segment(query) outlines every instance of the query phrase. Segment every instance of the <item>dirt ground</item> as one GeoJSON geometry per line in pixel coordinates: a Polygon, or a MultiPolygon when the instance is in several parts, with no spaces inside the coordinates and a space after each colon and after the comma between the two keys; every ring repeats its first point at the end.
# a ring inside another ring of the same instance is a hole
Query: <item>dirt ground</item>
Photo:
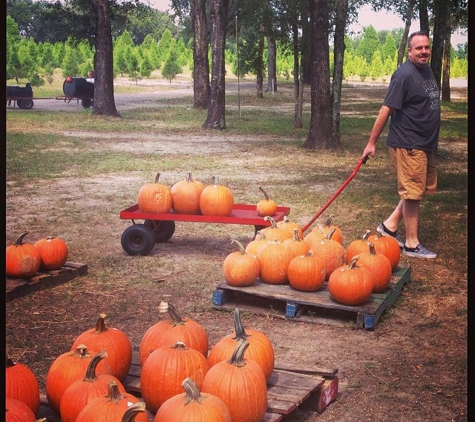
{"type": "MultiPolygon", "coordinates": [[[[106,312],[109,324],[124,331],[137,348],[146,329],[164,316],[157,313],[160,301],[171,302],[182,316],[194,319],[206,327],[211,346],[232,330],[232,314],[212,307],[212,292],[220,281],[222,259],[232,250],[228,228],[214,225],[197,226],[178,222],[175,234],[169,242],[159,245],[146,257],[130,257],[122,250],[120,238],[128,223],[118,218],[119,210],[132,204],[136,190],[142,183],[139,174],[121,178],[94,177],[77,180],[72,177],[39,182],[34,195],[17,188],[14,183],[7,184],[7,240],[12,241],[19,228],[28,227],[32,233],[30,241],[35,241],[51,227],[70,244],[70,261],[87,263],[88,271],[86,275],[50,289],[40,291],[6,303],[6,342],[8,356],[27,365],[36,373],[43,392],[46,373],[55,357],[67,351],[77,335],[93,326],[100,312],[106,312]],[[94,213],[100,207],[109,212],[94,213]]],[[[386,312],[373,330],[358,329],[349,321],[316,320],[312,323],[247,312],[243,314],[244,326],[266,332],[274,345],[277,361],[289,363],[301,368],[338,368],[339,396],[323,413],[317,413],[309,400],[284,421],[360,422],[373,421],[410,422],[459,422],[467,420],[467,268],[453,267],[450,255],[446,254],[434,260],[402,259],[401,264],[411,266],[411,278],[394,305],[386,312]]],[[[244,136],[230,136],[225,133],[211,137],[207,134],[184,139],[158,133],[152,137],[138,133],[127,137],[114,136],[103,143],[97,133],[62,133],[63,136],[83,137],[94,150],[117,152],[139,148],[145,153],[171,153],[176,150],[192,159],[202,154],[227,151],[226,159],[229,169],[239,168],[245,159],[245,145],[253,141],[244,136]]],[[[150,102],[142,95],[118,95],[115,102],[119,111],[140,106],[156,106],[150,93],[150,102]]],[[[57,107],[80,110],[80,104],[38,101],[34,109],[57,107]]],[[[233,227],[233,234],[245,241],[251,238],[248,227],[233,227]]],[[[363,96],[370,93],[381,100],[385,87],[362,89],[363,96]]],[[[185,84],[175,91],[175,95],[192,95],[191,87],[185,84]]],[[[466,88],[460,88],[454,94],[466,99],[466,88]]],[[[465,246],[461,245],[453,253],[466,254],[465,246]]],[[[463,141],[459,147],[467,152],[463,141]]],[[[162,90],[161,95],[174,95],[162,90]]],[[[304,222],[312,216],[302,216],[304,222]]]]}

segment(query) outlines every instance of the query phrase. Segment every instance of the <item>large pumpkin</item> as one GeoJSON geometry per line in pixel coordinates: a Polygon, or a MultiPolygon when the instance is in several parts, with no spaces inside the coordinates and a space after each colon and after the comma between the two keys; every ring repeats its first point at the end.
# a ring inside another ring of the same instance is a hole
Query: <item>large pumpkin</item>
{"type": "Polygon", "coordinates": [[[373,287],[372,273],[366,268],[357,266],[356,263],[360,257],[357,256],[352,259],[348,265],[344,265],[336,269],[330,276],[328,283],[328,289],[333,299],[342,304],[354,306],[363,304],[369,300],[373,287]]]}
{"type": "Polygon", "coordinates": [[[390,236],[384,236],[378,233],[377,234],[369,236],[368,240],[373,244],[376,252],[384,255],[390,260],[393,272],[396,269],[399,263],[401,254],[400,247],[396,239],[390,236]]]}
{"type": "Polygon", "coordinates": [[[200,205],[199,203],[201,194],[205,186],[202,182],[193,179],[191,172],[188,172],[186,179],[176,182],[170,189],[172,197],[172,208],[175,213],[180,214],[200,214],[200,205]]]}
{"type": "Polygon", "coordinates": [[[392,271],[391,263],[385,255],[376,252],[373,244],[369,242],[369,252],[364,252],[359,254],[358,266],[367,268],[373,274],[373,292],[381,292],[385,290],[389,284],[391,279],[392,271]]]}
{"type": "Polygon", "coordinates": [[[275,241],[271,241],[265,244],[258,250],[257,255],[260,265],[260,278],[264,283],[273,284],[285,284],[287,281],[287,270],[290,262],[294,256],[288,247],[280,242],[277,238],[275,241]]]}
{"type": "Polygon", "coordinates": [[[55,237],[48,237],[44,239],[41,239],[34,244],[38,251],[41,257],[41,268],[45,270],[55,270],[61,268],[66,262],[68,258],[69,249],[66,243],[63,239],[55,237]]]}
{"type": "Polygon", "coordinates": [[[267,388],[265,375],[261,367],[257,362],[244,358],[245,352],[250,343],[245,340],[241,340],[238,344],[230,359],[219,362],[210,368],[205,376],[201,390],[202,392],[212,394],[221,398],[229,409],[231,416],[233,422],[261,422],[265,415],[267,407],[267,388]]]}
{"type": "Polygon", "coordinates": [[[202,215],[213,216],[230,216],[234,206],[234,198],[231,190],[227,187],[219,184],[219,177],[213,176],[213,185],[209,185],[204,188],[200,196],[200,210],[202,215]]]}
{"type": "Polygon", "coordinates": [[[200,389],[204,378],[208,370],[209,366],[208,362],[205,356],[197,350],[189,348],[183,343],[179,342],[172,346],[163,346],[153,351],[146,360],[142,368],[140,379],[141,389],[141,393],[149,411],[156,412],[163,403],[170,398],[176,395],[184,392],[182,384],[183,380],[188,377],[192,378],[200,389]]]}
{"type": "Polygon", "coordinates": [[[6,247],[6,274],[8,277],[21,278],[25,278],[30,277],[36,274],[40,268],[41,264],[41,257],[37,248],[32,244],[27,242],[23,243],[24,238],[29,232],[25,232],[18,237],[15,243],[6,247]]]}
{"type": "Polygon", "coordinates": [[[95,327],[82,333],[77,337],[72,346],[72,350],[76,350],[79,345],[84,344],[88,349],[100,351],[104,350],[107,352],[108,358],[112,370],[112,374],[122,382],[128,374],[132,361],[133,347],[131,341],[123,331],[116,328],[106,327],[105,322],[106,314],[100,314],[95,327]]]}
{"type": "Polygon", "coordinates": [[[229,360],[240,341],[245,339],[250,343],[245,353],[244,358],[257,362],[263,370],[267,381],[273,372],[275,361],[275,354],[274,349],[270,340],[264,333],[254,329],[244,329],[240,315],[239,309],[235,307],[234,314],[234,332],[220,339],[211,349],[208,356],[208,360],[210,367],[224,360],[229,360]]]}
{"type": "Polygon", "coordinates": [[[19,400],[7,397],[5,401],[5,407],[6,411],[5,416],[5,422],[36,422],[35,413],[29,408],[27,404],[19,400]]]}
{"type": "Polygon", "coordinates": [[[245,249],[241,242],[232,239],[232,243],[236,243],[239,247],[239,251],[234,251],[227,255],[223,262],[223,272],[225,280],[229,285],[240,287],[252,285],[259,275],[260,271],[260,264],[256,255],[246,253],[245,249]]]}
{"type": "Polygon", "coordinates": [[[185,421],[202,422],[232,422],[231,415],[225,403],[218,397],[214,395],[206,393],[201,393],[195,382],[191,378],[187,377],[182,384],[185,392],[174,396],[164,402],[155,415],[154,422],[181,422],[185,421]]]}
{"type": "Polygon", "coordinates": [[[260,200],[257,204],[256,208],[257,212],[257,215],[262,217],[275,215],[277,209],[277,205],[275,201],[271,199],[270,198],[266,191],[260,186],[259,185],[259,190],[264,194],[265,198],[265,199],[260,200]]]}
{"type": "Polygon", "coordinates": [[[172,304],[163,302],[159,306],[159,312],[168,312],[171,320],[160,321],[148,328],[142,338],[139,346],[140,364],[143,365],[150,354],[156,349],[162,346],[172,346],[179,342],[183,342],[186,346],[197,350],[206,357],[209,349],[209,342],[207,333],[205,327],[196,321],[188,318],[182,318],[178,313],[172,304]]]}
{"type": "Polygon", "coordinates": [[[319,290],[323,286],[325,279],[325,265],[324,261],[310,250],[306,254],[294,257],[289,264],[287,272],[289,283],[293,288],[297,290],[310,292],[319,290]]]}
{"type": "Polygon", "coordinates": [[[15,363],[9,358],[7,358],[5,374],[5,397],[20,400],[30,407],[34,414],[38,412],[40,400],[40,394],[39,385],[36,376],[30,368],[20,363],[15,363]]]}
{"type": "Polygon", "coordinates": [[[172,206],[172,195],[168,186],[159,182],[160,176],[158,172],[153,183],[147,183],[140,188],[138,195],[138,207],[141,213],[168,213],[172,206]]]}

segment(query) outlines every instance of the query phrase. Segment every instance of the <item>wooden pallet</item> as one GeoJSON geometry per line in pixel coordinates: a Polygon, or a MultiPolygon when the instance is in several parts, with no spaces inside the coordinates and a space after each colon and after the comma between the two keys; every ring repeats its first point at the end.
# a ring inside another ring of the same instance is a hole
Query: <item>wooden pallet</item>
{"type": "Polygon", "coordinates": [[[7,278],[6,283],[6,296],[8,301],[24,296],[31,293],[58,285],[69,281],[78,276],[84,276],[87,272],[87,265],[82,263],[77,263],[68,261],[59,269],[46,272],[39,272],[30,278],[26,279],[17,279],[7,278]]]}
{"type": "Polygon", "coordinates": [[[327,322],[339,325],[352,320],[358,328],[374,329],[382,314],[392,306],[400,294],[403,288],[410,280],[411,267],[398,267],[393,273],[388,287],[384,292],[372,294],[368,302],[360,306],[349,306],[336,303],[331,297],[326,284],[318,292],[306,292],[298,291],[287,285],[273,285],[257,281],[252,285],[247,287],[233,287],[224,282],[219,284],[213,293],[212,302],[216,309],[233,309],[237,307],[251,312],[299,321],[314,322],[327,322]]]}

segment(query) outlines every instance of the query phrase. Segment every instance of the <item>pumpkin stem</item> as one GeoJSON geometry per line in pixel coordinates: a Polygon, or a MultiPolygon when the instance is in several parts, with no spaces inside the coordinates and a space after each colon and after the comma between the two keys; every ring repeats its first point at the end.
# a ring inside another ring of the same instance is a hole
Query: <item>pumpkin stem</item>
{"type": "Polygon", "coordinates": [[[366,233],[363,235],[362,240],[366,240],[369,236],[371,232],[370,230],[366,230],[366,233]]]}
{"type": "Polygon", "coordinates": [[[158,171],[157,173],[154,180],[155,183],[159,183],[159,180],[161,175],[158,171]]]}
{"type": "Polygon", "coordinates": [[[218,186],[219,184],[219,177],[215,176],[212,176],[212,178],[214,186],[218,186]]]}
{"type": "Polygon", "coordinates": [[[277,226],[275,221],[272,217],[268,216],[266,216],[265,215],[264,220],[269,221],[272,228],[276,228],[277,226]]]}
{"type": "Polygon", "coordinates": [[[178,349],[183,350],[187,349],[187,347],[185,343],[183,342],[177,341],[175,344],[170,347],[170,348],[174,349],[178,349]]]}
{"type": "Polygon", "coordinates": [[[108,391],[107,398],[111,401],[117,404],[124,396],[122,395],[120,391],[117,383],[113,380],[110,380],[108,384],[108,391]]]}
{"type": "Polygon", "coordinates": [[[24,237],[30,232],[25,232],[21,234],[17,239],[15,243],[16,246],[19,246],[23,244],[23,241],[24,237]]]}
{"type": "Polygon", "coordinates": [[[168,308],[167,310],[169,314],[172,319],[174,325],[184,325],[184,322],[180,315],[177,312],[175,308],[172,304],[168,303],[168,308]]]}
{"type": "Polygon", "coordinates": [[[372,255],[376,255],[376,253],[375,248],[373,243],[369,242],[368,243],[371,256],[372,255]]]}
{"type": "Polygon", "coordinates": [[[73,353],[77,355],[78,355],[79,358],[86,358],[90,357],[89,352],[88,354],[87,346],[83,344],[80,344],[73,353]]]}
{"type": "Polygon", "coordinates": [[[135,421],[135,418],[138,413],[145,412],[146,408],[145,402],[137,402],[130,406],[124,414],[121,420],[121,422],[131,422],[135,421]]]}
{"type": "Polygon", "coordinates": [[[108,356],[106,352],[107,351],[102,351],[94,356],[90,362],[87,368],[85,378],[84,380],[88,382],[93,382],[97,379],[96,370],[97,366],[101,360],[107,357],[108,356]]]}
{"type": "Polygon", "coordinates": [[[234,321],[235,335],[234,339],[238,341],[239,340],[243,340],[247,339],[248,336],[242,324],[242,322],[240,316],[240,310],[237,308],[235,308],[234,313],[234,321]]]}
{"type": "Polygon", "coordinates": [[[15,366],[15,365],[14,361],[10,358],[7,358],[6,361],[6,367],[8,368],[14,366],[15,366]]]}
{"type": "Polygon", "coordinates": [[[293,230],[294,238],[295,241],[301,241],[299,234],[299,233],[298,229],[294,228],[293,230]]]}
{"type": "Polygon", "coordinates": [[[356,262],[360,259],[360,255],[355,255],[350,261],[348,265],[348,268],[351,269],[356,268],[356,262]]]}
{"type": "Polygon", "coordinates": [[[259,235],[260,240],[261,239],[265,239],[265,235],[262,230],[259,230],[254,237],[254,240],[257,240],[259,235]]]}
{"type": "Polygon", "coordinates": [[[200,403],[202,397],[199,390],[197,385],[193,380],[192,378],[188,377],[187,376],[182,383],[182,385],[185,390],[186,395],[185,406],[191,403],[195,402],[200,403]]]}
{"type": "Polygon", "coordinates": [[[324,238],[328,240],[331,240],[331,238],[334,233],[336,229],[337,228],[333,228],[329,230],[327,234],[326,234],[324,238]]]}
{"type": "Polygon", "coordinates": [[[332,221],[335,216],[334,214],[331,214],[327,219],[324,224],[325,227],[327,227],[331,226],[332,222],[332,221]]]}
{"type": "Polygon", "coordinates": [[[244,358],[244,355],[246,351],[250,344],[247,340],[240,340],[237,345],[231,357],[227,362],[234,365],[238,367],[242,367],[246,365],[244,358]]]}
{"type": "Polygon", "coordinates": [[[235,239],[234,238],[231,242],[231,243],[235,243],[237,244],[242,255],[245,255],[246,254],[245,249],[242,243],[235,239]]]}
{"type": "Polygon", "coordinates": [[[189,171],[187,173],[186,182],[190,183],[193,182],[192,173],[193,172],[189,171]]]}
{"type": "Polygon", "coordinates": [[[100,333],[106,331],[107,329],[105,325],[105,321],[106,315],[107,314],[101,313],[96,323],[95,330],[96,333],[100,333]]]}
{"type": "Polygon", "coordinates": [[[258,187],[260,191],[264,194],[266,200],[269,201],[269,197],[265,190],[260,186],[258,187]]]}

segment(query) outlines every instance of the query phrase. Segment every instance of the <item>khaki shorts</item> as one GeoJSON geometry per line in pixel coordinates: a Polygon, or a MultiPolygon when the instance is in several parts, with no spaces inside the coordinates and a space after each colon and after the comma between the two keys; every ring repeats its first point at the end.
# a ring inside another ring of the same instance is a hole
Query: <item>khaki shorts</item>
{"type": "Polygon", "coordinates": [[[396,148],[390,147],[389,149],[391,158],[395,166],[397,171],[398,189],[398,193],[401,199],[420,200],[426,194],[430,194],[435,193],[437,186],[437,170],[436,166],[435,153],[431,151],[426,151],[415,149],[396,148]]]}

